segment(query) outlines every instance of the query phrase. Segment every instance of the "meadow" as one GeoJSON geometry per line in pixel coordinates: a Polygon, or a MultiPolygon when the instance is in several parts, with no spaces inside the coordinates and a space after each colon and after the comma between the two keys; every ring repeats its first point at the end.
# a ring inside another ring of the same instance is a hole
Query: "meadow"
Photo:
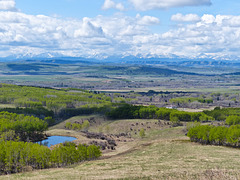
{"type": "MultiPolygon", "coordinates": [[[[40,170],[4,176],[1,176],[1,179],[194,179],[239,179],[240,175],[238,171],[240,167],[239,162],[239,149],[219,146],[202,145],[190,142],[189,138],[184,135],[184,127],[177,127],[173,128],[167,127],[147,131],[144,139],[137,136],[134,137],[134,141],[120,144],[117,151],[106,153],[98,160],[72,165],[65,168],[61,168],[44,170],[40,170]]],[[[120,124],[125,124],[127,120],[119,120],[112,122],[105,122],[103,126],[109,125],[114,132],[121,132],[120,124]]],[[[63,135],[61,131],[53,131],[54,127],[49,132],[55,135],[63,135]]],[[[133,123],[139,122],[140,120],[129,120],[133,123]]],[[[146,122],[144,119],[140,121],[146,122]]],[[[106,132],[105,128],[102,129],[106,132]]]]}

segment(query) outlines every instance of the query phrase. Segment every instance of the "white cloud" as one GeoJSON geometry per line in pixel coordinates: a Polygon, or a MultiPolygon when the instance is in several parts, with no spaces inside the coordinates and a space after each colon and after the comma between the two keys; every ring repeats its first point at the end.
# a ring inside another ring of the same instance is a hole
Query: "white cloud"
{"type": "Polygon", "coordinates": [[[221,17],[217,16],[216,18],[216,22],[218,20],[225,24],[226,26],[235,27],[240,27],[240,16],[233,16],[221,17]]]}
{"type": "Polygon", "coordinates": [[[180,13],[176,13],[178,14],[172,15],[171,19],[172,21],[183,22],[196,22],[201,20],[201,18],[196,14],[188,14],[184,15],[180,13]]]}
{"type": "Polygon", "coordinates": [[[220,15],[214,16],[210,14],[203,15],[198,21],[194,21],[194,15],[178,15],[178,21],[188,21],[189,23],[181,25],[162,34],[158,33],[152,33],[149,27],[160,23],[158,18],[150,16],[142,16],[138,14],[134,17],[126,16],[122,14],[117,14],[111,17],[101,16],[100,15],[94,18],[72,19],[64,19],[40,15],[28,15],[20,12],[0,11],[0,56],[17,55],[27,55],[25,54],[37,55],[43,53],[59,53],[68,56],[101,57],[116,55],[120,55],[124,56],[131,55],[170,57],[178,56],[191,58],[206,57],[223,58],[236,57],[240,58],[240,16],[220,15]]]}
{"type": "Polygon", "coordinates": [[[102,7],[103,10],[112,9],[117,9],[121,11],[124,11],[125,9],[122,3],[115,3],[114,1],[110,0],[105,0],[105,1],[102,7]]]}
{"type": "Polygon", "coordinates": [[[158,19],[153,17],[147,16],[130,17],[121,15],[116,15],[112,17],[97,16],[96,18],[83,18],[82,20],[72,19],[63,19],[41,15],[33,16],[35,15],[29,15],[19,12],[0,11],[0,52],[4,46],[4,48],[6,56],[14,52],[14,54],[28,54],[32,49],[32,54],[36,54],[46,52],[61,53],[65,55],[80,56],[92,56],[108,54],[108,55],[121,54],[130,50],[131,46],[132,36],[141,34],[145,34],[149,32],[147,25],[153,24],[158,22],[158,19]],[[8,51],[6,51],[7,47],[8,51]]]}
{"type": "Polygon", "coordinates": [[[137,10],[145,11],[155,9],[164,9],[176,7],[193,6],[207,5],[211,5],[211,0],[127,0],[131,3],[132,3],[137,10]]]}
{"type": "Polygon", "coordinates": [[[240,29],[238,26],[230,27],[229,24],[232,20],[240,18],[240,16],[227,16],[217,15],[216,17],[212,15],[206,14],[201,17],[201,21],[184,26],[180,28],[174,30],[170,30],[169,32],[163,34],[162,37],[168,42],[167,44],[173,48],[169,54],[173,53],[177,55],[195,58],[198,57],[210,57],[218,59],[219,58],[240,57],[239,51],[240,51],[239,44],[240,46],[240,29]]]}
{"type": "Polygon", "coordinates": [[[209,24],[213,24],[211,23],[215,22],[215,17],[212,15],[207,14],[203,15],[201,19],[203,23],[209,24]]]}
{"type": "Polygon", "coordinates": [[[90,19],[88,18],[83,18],[83,22],[81,28],[80,28],[76,30],[75,29],[74,36],[75,38],[82,37],[95,37],[104,36],[104,34],[102,28],[94,25],[92,24],[90,19]]]}
{"type": "Polygon", "coordinates": [[[16,11],[16,9],[15,5],[15,3],[16,5],[15,0],[0,0],[0,10],[15,11],[16,11]]]}
{"type": "Polygon", "coordinates": [[[138,19],[138,23],[144,25],[153,25],[161,23],[159,22],[161,21],[157,18],[152,16],[145,16],[141,17],[138,13],[136,17],[138,19]]]}
{"type": "Polygon", "coordinates": [[[124,4],[118,3],[116,5],[116,9],[121,10],[119,11],[124,11],[125,9],[123,5],[124,4]]]}

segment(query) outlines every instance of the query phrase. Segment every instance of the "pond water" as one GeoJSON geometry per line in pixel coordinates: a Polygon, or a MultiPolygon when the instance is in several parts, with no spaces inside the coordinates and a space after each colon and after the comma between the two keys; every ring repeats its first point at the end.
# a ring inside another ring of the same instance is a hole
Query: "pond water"
{"type": "Polygon", "coordinates": [[[46,139],[38,142],[36,143],[40,144],[45,145],[49,147],[53,145],[54,145],[65,142],[66,141],[72,141],[78,139],[74,137],[60,136],[51,136],[46,139]]]}

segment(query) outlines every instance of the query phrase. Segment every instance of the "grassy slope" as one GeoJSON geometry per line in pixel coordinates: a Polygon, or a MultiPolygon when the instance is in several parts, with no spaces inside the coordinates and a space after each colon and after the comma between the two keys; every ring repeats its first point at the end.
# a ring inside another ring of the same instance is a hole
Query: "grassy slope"
{"type": "MultiPolygon", "coordinates": [[[[66,179],[194,179],[231,179],[229,178],[239,179],[240,175],[239,170],[240,166],[239,162],[240,156],[239,149],[235,149],[231,148],[214,146],[203,146],[195,143],[191,143],[182,131],[183,127],[178,127],[159,130],[149,130],[145,139],[137,139],[133,142],[129,142],[121,145],[118,151],[110,154],[105,154],[101,159],[96,161],[86,162],[66,168],[50,169],[24,173],[5,176],[1,176],[1,179],[66,179]]],[[[104,122],[113,128],[120,125],[118,123],[127,123],[124,121],[117,121],[115,122],[104,122]]],[[[54,129],[51,132],[59,133],[62,131],[54,129]]]]}

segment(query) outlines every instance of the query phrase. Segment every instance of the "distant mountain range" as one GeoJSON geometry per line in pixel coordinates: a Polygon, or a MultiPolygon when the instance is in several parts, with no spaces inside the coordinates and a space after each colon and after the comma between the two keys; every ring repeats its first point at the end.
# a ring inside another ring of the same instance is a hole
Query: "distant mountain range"
{"type": "Polygon", "coordinates": [[[153,57],[145,58],[134,56],[127,56],[123,57],[117,56],[113,56],[105,58],[97,58],[75,57],[65,57],[60,54],[55,54],[45,53],[36,56],[29,54],[22,56],[10,56],[2,58],[0,58],[0,62],[16,62],[23,61],[26,63],[42,62],[45,63],[68,64],[74,64],[81,63],[90,64],[95,63],[93,64],[104,63],[130,64],[149,65],[166,65],[177,66],[179,65],[187,67],[195,67],[193,66],[202,67],[210,67],[208,66],[215,67],[223,67],[225,66],[240,67],[240,60],[216,60],[207,58],[191,59],[177,57],[177,56],[169,58],[159,57],[153,57]]]}

